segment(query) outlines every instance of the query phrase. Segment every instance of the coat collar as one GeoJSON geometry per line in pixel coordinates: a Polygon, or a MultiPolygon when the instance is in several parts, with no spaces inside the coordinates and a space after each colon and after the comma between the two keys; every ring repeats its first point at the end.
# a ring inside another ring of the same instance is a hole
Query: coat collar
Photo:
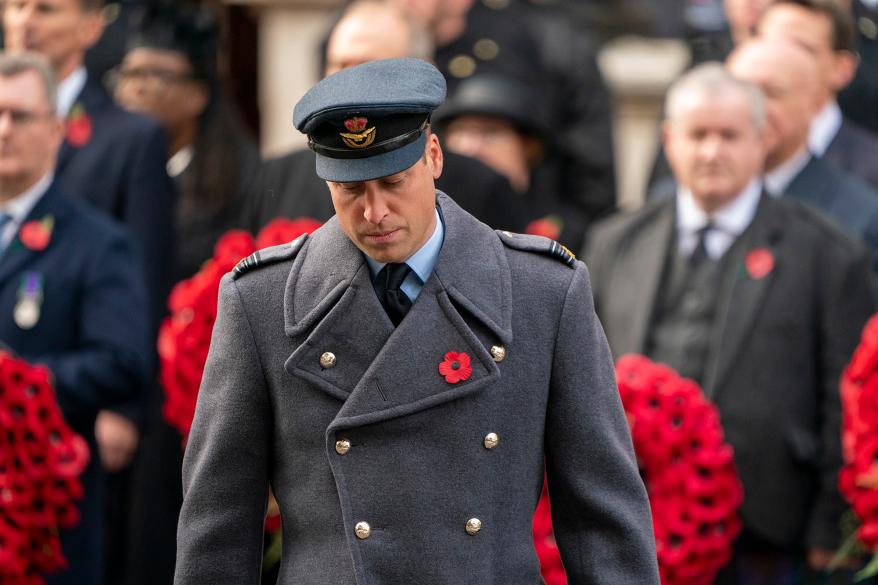
{"type": "Polygon", "coordinates": [[[474,219],[443,193],[437,193],[437,203],[445,221],[446,236],[435,268],[405,319],[395,329],[377,299],[363,255],[342,232],[335,217],[312,235],[294,262],[285,290],[284,313],[286,334],[302,340],[284,365],[289,374],[305,379],[334,398],[345,401],[331,429],[365,424],[421,410],[475,392],[501,375],[482,339],[507,346],[512,340],[512,301],[510,272],[502,242],[491,229],[474,219]],[[468,380],[449,385],[438,372],[438,365],[447,351],[465,352],[471,357],[473,372],[468,380]],[[320,355],[330,350],[339,358],[335,368],[321,368],[320,355]]]}

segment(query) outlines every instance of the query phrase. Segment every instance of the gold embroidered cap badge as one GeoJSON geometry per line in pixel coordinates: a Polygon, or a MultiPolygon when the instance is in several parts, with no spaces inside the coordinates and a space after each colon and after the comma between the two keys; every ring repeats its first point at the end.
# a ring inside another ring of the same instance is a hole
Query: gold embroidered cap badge
{"type": "Polygon", "coordinates": [[[365,148],[372,144],[375,138],[375,127],[366,128],[368,121],[365,117],[354,117],[344,121],[344,124],[348,131],[347,133],[343,132],[340,135],[345,145],[351,148],[365,148]]]}

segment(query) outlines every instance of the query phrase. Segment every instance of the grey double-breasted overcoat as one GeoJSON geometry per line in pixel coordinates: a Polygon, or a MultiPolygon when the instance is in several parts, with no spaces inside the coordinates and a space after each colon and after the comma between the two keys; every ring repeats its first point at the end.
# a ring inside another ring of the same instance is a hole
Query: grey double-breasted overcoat
{"type": "Polygon", "coordinates": [[[376,298],[365,259],[332,219],[284,260],[260,266],[235,279],[227,274],[220,289],[220,307],[184,464],[185,499],[179,526],[176,584],[246,584],[259,582],[263,516],[269,483],[282,510],[284,543],[280,580],[282,584],[359,585],[400,584],[540,584],[539,566],[532,543],[532,517],[547,469],[557,539],[572,585],[658,585],[651,517],[616,387],[610,353],[594,311],[586,268],[580,261],[571,266],[537,249],[549,250],[548,240],[498,234],[460,209],[441,192],[436,198],[445,224],[445,240],[434,271],[404,320],[395,329],[376,298]],[[470,378],[451,384],[438,371],[448,351],[464,352],[472,359],[470,378]],[[491,356],[494,346],[506,350],[501,362],[491,356]]]}

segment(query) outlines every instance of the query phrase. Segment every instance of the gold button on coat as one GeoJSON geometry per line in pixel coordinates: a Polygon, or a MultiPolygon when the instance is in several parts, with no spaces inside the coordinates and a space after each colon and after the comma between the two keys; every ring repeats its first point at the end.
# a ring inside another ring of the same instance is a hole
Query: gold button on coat
{"type": "Polygon", "coordinates": [[[482,527],[481,521],[477,518],[472,518],[467,521],[466,526],[466,532],[470,535],[474,535],[480,531],[482,527]]]}
{"type": "Polygon", "coordinates": [[[499,443],[499,436],[495,433],[491,432],[485,436],[484,441],[484,447],[489,450],[495,448],[499,443]]]}
{"type": "Polygon", "coordinates": [[[336,452],[340,455],[344,455],[348,453],[351,447],[351,442],[347,439],[341,439],[336,441],[335,448],[336,452]]]}
{"type": "Polygon", "coordinates": [[[362,540],[368,539],[371,533],[371,528],[368,523],[364,522],[358,522],[355,526],[355,533],[357,537],[362,540]]]}
{"type": "Polygon", "coordinates": [[[495,362],[499,363],[503,361],[506,356],[506,351],[505,347],[495,345],[490,348],[490,353],[495,362]]]}
{"type": "Polygon", "coordinates": [[[334,353],[330,352],[324,352],[320,357],[320,364],[322,368],[327,369],[334,367],[337,363],[337,359],[334,353]]]}

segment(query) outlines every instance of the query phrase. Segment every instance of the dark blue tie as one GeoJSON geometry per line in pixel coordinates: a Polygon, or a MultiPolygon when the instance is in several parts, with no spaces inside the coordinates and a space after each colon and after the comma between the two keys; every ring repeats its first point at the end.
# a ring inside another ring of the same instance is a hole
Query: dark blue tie
{"type": "Polygon", "coordinates": [[[385,265],[377,275],[377,290],[378,296],[393,324],[397,326],[406,315],[412,304],[410,298],[399,288],[412,269],[405,263],[391,263],[385,265]]]}

